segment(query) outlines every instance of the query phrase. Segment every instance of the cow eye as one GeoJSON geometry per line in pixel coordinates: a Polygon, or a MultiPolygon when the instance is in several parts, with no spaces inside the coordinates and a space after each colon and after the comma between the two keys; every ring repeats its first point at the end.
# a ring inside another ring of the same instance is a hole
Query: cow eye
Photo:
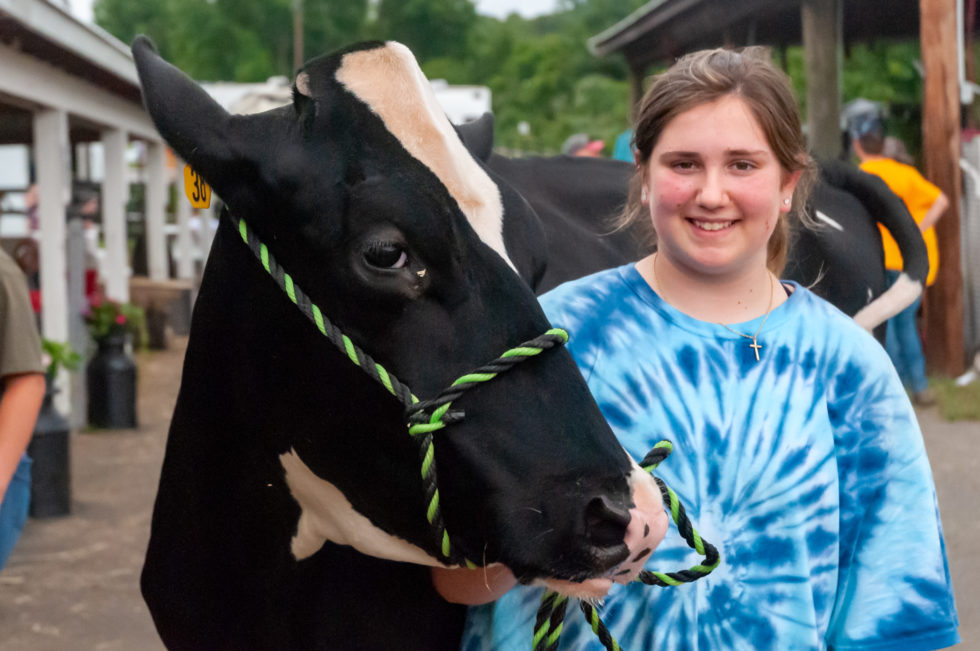
{"type": "Polygon", "coordinates": [[[364,252],[365,261],[370,265],[377,268],[386,269],[400,269],[406,266],[407,260],[407,254],[402,246],[394,242],[374,242],[364,252]]]}

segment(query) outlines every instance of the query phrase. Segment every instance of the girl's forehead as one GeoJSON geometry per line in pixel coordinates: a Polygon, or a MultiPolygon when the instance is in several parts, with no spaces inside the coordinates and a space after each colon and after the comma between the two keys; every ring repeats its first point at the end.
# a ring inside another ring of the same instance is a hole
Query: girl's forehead
{"type": "Polygon", "coordinates": [[[736,95],[727,95],[721,98],[689,107],[672,118],[662,130],[656,149],[668,148],[673,149],[697,146],[715,149],[771,149],[764,131],[750,107],[744,100],[736,95]]]}

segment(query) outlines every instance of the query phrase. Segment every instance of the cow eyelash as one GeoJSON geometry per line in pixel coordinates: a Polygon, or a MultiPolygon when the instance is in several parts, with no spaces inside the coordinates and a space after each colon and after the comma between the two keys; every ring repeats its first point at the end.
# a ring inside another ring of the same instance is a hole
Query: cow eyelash
{"type": "Polygon", "coordinates": [[[370,244],[364,252],[364,258],[367,263],[372,266],[381,269],[400,269],[407,266],[408,260],[407,253],[403,246],[396,242],[390,241],[378,241],[370,244]]]}

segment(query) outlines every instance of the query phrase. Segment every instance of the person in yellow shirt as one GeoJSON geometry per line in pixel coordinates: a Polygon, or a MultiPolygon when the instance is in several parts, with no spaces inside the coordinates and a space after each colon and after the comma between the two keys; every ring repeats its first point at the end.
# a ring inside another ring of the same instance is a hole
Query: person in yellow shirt
{"type": "MultiPolygon", "coordinates": [[[[922,232],[928,253],[929,269],[926,285],[933,285],[938,271],[939,257],[938,244],[934,226],[950,204],[941,190],[923,177],[914,167],[887,157],[884,153],[886,139],[883,124],[877,116],[869,116],[858,120],[851,129],[852,142],[862,170],[880,177],[903,201],[922,232]]],[[[888,321],[886,336],[886,349],[907,388],[911,391],[916,404],[925,406],[935,403],[935,398],[927,386],[924,357],[916,324],[916,315],[921,298],[888,321]]],[[[897,244],[888,231],[879,224],[883,241],[886,271],[889,283],[895,283],[902,269],[903,263],[897,244]]]]}

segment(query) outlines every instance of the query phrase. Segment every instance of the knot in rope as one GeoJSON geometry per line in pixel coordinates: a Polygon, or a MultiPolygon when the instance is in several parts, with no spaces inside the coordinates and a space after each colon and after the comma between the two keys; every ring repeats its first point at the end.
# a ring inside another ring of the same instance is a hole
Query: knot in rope
{"type": "MultiPolygon", "coordinates": [[[[635,580],[647,585],[676,586],[697,580],[707,575],[720,564],[720,555],[715,547],[702,539],[692,525],[683,506],[675,494],[659,477],[653,476],[682,538],[699,554],[704,556],[704,561],[686,570],[665,573],[646,570],[641,571],[635,580]]],[[[537,615],[532,643],[532,651],[553,651],[557,649],[563,625],[567,602],[567,598],[552,591],[545,591],[537,615]]],[[[583,599],[579,606],[597,639],[607,651],[621,651],[621,647],[600,618],[596,606],[583,599]]],[[[671,441],[664,440],[657,443],[639,464],[646,472],[651,473],[674,450],[671,441]]]]}

